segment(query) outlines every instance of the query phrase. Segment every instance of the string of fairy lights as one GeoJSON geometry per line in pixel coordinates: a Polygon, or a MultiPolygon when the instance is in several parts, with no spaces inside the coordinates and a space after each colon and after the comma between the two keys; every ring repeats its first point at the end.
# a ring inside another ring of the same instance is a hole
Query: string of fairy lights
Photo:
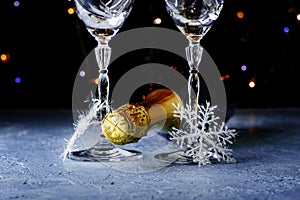
{"type": "MultiPolygon", "coordinates": [[[[299,3],[295,0],[289,0],[289,2],[284,10],[284,14],[282,19],[282,26],[276,26],[277,30],[279,34],[289,38],[289,40],[293,40],[296,38],[298,42],[297,35],[300,35],[300,7],[299,3]]],[[[239,58],[241,61],[239,65],[234,68],[236,69],[231,69],[230,72],[226,72],[224,69],[220,78],[221,81],[229,80],[237,74],[242,73],[246,73],[251,74],[248,79],[246,88],[252,89],[258,86],[257,79],[259,72],[252,67],[247,60],[243,61],[243,58],[239,58]]],[[[226,13],[226,17],[232,20],[237,22],[234,26],[240,25],[240,29],[247,27],[253,26],[253,22],[250,19],[249,15],[250,15],[249,11],[246,6],[235,6],[231,11],[226,13]]],[[[17,65],[22,61],[14,60],[18,58],[14,54],[13,48],[8,48],[8,46],[2,46],[0,42],[0,66],[5,69],[9,64],[13,65],[17,65]]],[[[152,12],[150,26],[166,26],[166,13],[152,11],[156,9],[152,7],[150,12],[152,12]]],[[[17,67],[14,72],[14,76],[9,79],[5,79],[6,82],[0,82],[6,86],[0,85],[3,87],[13,85],[20,85],[29,80],[30,76],[25,79],[20,74],[17,67]]],[[[73,0],[66,0],[63,8],[65,15],[69,16],[69,20],[72,21],[78,20],[75,9],[73,0]]],[[[28,1],[20,0],[9,0],[11,1],[1,2],[2,5],[6,3],[9,8],[16,10],[13,12],[24,12],[21,7],[27,7],[28,1]]],[[[240,42],[242,46],[250,35],[244,34],[240,37],[240,42]]],[[[84,77],[87,73],[84,71],[80,71],[78,76],[84,77]]],[[[237,0],[231,0],[231,4],[233,4],[237,0]]],[[[234,27],[236,31],[239,30],[239,27],[234,27]]],[[[277,70],[274,68],[270,68],[271,71],[277,70]]],[[[238,5],[242,5],[240,1],[238,5]]],[[[156,0],[162,2],[162,0],[156,0]]],[[[97,81],[95,78],[95,84],[97,81]]]]}

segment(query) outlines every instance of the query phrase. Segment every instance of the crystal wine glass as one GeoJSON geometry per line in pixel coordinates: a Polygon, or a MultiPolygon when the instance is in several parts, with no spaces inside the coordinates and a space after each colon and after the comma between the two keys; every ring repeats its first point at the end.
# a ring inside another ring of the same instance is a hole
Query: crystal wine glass
{"type": "MultiPolygon", "coordinates": [[[[99,67],[98,90],[99,100],[102,108],[99,112],[99,124],[109,112],[111,112],[109,104],[109,86],[108,66],[110,61],[111,49],[108,44],[112,37],[115,36],[124,23],[131,11],[135,0],[75,0],[76,11],[80,19],[84,22],[85,26],[89,32],[95,39],[99,43],[95,49],[96,60],[99,67]]],[[[92,148],[84,150],[70,152],[68,155],[69,158],[74,160],[89,161],[116,161],[140,158],[142,156],[141,152],[133,150],[129,150],[118,148],[106,138],[101,131],[99,141],[92,148]]]]}
{"type": "MultiPolygon", "coordinates": [[[[189,46],[185,48],[186,52],[186,57],[190,68],[189,72],[188,85],[188,94],[189,104],[193,109],[193,111],[197,113],[197,107],[199,99],[200,90],[200,78],[198,68],[202,56],[203,48],[200,44],[201,39],[202,39],[212,26],[214,22],[218,17],[223,7],[223,0],[165,0],[165,5],[168,13],[172,18],[175,24],[182,34],[184,34],[189,42],[189,46]]],[[[183,151],[175,151],[177,152],[161,154],[156,155],[156,158],[166,160],[172,162],[191,162],[190,158],[184,157],[183,151]]],[[[193,123],[197,123],[196,118],[193,123]]]]}

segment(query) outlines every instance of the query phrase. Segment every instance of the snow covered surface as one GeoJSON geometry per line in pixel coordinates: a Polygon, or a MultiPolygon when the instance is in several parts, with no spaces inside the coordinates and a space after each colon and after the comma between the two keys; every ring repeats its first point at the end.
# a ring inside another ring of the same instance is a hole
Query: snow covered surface
{"type": "MultiPolygon", "coordinates": [[[[1,110],[0,115],[0,199],[110,199],[114,200],[157,199],[243,199],[281,199],[295,200],[300,198],[300,109],[238,109],[233,117],[229,119],[227,126],[237,129],[240,133],[232,147],[234,156],[238,163],[233,164],[215,164],[202,166],[194,165],[166,165],[156,170],[141,173],[134,169],[130,172],[121,170],[102,163],[78,162],[68,159],[63,162],[62,155],[66,143],[64,139],[69,139],[74,132],[72,114],[71,110],[1,110]]],[[[169,142],[162,138],[156,137],[160,139],[157,143],[148,140],[153,145],[169,142]]],[[[139,145],[139,150],[143,150],[143,145],[139,145]]],[[[147,139],[142,142],[147,143],[147,139]]]]}

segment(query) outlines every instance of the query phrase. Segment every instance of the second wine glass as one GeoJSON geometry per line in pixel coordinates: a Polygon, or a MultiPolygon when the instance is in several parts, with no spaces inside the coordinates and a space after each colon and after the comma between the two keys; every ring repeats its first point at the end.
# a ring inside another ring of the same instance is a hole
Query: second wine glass
{"type": "MultiPolygon", "coordinates": [[[[110,107],[109,90],[110,86],[108,72],[108,66],[110,61],[111,49],[108,44],[112,37],[116,35],[124,23],[131,11],[135,0],[75,0],[75,3],[77,14],[84,23],[85,27],[98,43],[95,49],[95,55],[99,69],[98,86],[98,92],[101,108],[99,111],[99,125],[106,115],[111,112],[110,107]]],[[[100,138],[96,145],[91,148],[84,150],[69,152],[68,156],[70,159],[84,161],[117,161],[141,158],[142,155],[140,151],[120,149],[106,139],[102,132],[100,133],[100,138]]]]}
{"type": "MultiPolygon", "coordinates": [[[[189,46],[185,48],[186,52],[186,56],[190,69],[189,68],[188,89],[188,102],[189,106],[193,109],[193,112],[197,113],[197,107],[199,102],[200,88],[200,76],[198,68],[202,57],[203,48],[200,43],[201,40],[211,28],[214,22],[218,18],[223,6],[223,0],[165,0],[165,5],[168,13],[171,17],[175,24],[182,34],[184,34],[189,42],[189,46]]],[[[156,158],[170,162],[177,162],[188,163],[192,161],[192,160],[184,155],[184,151],[179,150],[175,152],[167,153],[156,155],[156,158]]],[[[197,122],[196,118],[192,121],[197,128],[197,122]]],[[[193,116],[197,116],[196,114],[193,116]]]]}

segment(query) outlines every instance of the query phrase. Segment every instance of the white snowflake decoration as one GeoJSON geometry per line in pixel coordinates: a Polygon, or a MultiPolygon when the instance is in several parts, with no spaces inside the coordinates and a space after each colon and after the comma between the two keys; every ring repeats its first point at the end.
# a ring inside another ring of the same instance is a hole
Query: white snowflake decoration
{"type": "Polygon", "coordinates": [[[173,127],[172,131],[169,132],[171,136],[171,140],[175,141],[181,148],[185,150],[185,156],[191,157],[195,163],[202,165],[211,164],[216,162],[233,163],[237,162],[232,155],[232,150],[226,146],[233,143],[232,139],[234,139],[237,134],[236,130],[230,129],[226,126],[224,122],[218,124],[219,117],[214,115],[214,111],[218,106],[211,106],[209,102],[206,102],[206,106],[202,105],[198,105],[196,113],[189,104],[184,107],[180,105],[173,104],[174,108],[175,106],[174,116],[180,118],[182,122],[180,129],[173,127]]]}

